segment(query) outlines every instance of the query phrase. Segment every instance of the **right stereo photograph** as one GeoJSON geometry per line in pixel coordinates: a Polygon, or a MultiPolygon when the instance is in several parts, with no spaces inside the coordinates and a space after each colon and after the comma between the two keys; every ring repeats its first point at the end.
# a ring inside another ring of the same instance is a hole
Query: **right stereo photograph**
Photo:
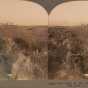
{"type": "Polygon", "coordinates": [[[48,78],[51,80],[73,80],[88,79],[88,1],[84,1],[84,0],[79,1],[75,0],[76,1],[72,1],[61,3],[63,4],[58,4],[51,12],[49,15],[49,21],[48,38],[48,78]]]}

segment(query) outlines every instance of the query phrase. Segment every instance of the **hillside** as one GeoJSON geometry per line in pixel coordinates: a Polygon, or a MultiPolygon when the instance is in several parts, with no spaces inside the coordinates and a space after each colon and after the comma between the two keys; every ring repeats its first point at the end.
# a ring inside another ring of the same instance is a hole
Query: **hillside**
{"type": "Polygon", "coordinates": [[[87,76],[88,72],[88,25],[82,25],[80,26],[65,26],[53,27],[49,28],[49,32],[47,33],[49,33],[48,40],[49,38],[48,49],[48,71],[49,73],[48,72],[49,79],[65,80],[69,79],[68,80],[76,79],[74,80],[79,79],[84,79],[88,78],[87,76]]]}
{"type": "Polygon", "coordinates": [[[47,65],[48,61],[47,48],[47,44],[45,43],[47,43],[45,35],[47,32],[47,27],[29,27],[24,26],[10,25],[0,25],[0,79],[13,80],[24,80],[41,79],[47,79],[48,66],[47,65]],[[46,30],[45,32],[43,31],[46,30]],[[37,30],[35,29],[37,28],[37,30]],[[36,33],[35,31],[36,30],[36,33]],[[43,35],[40,35],[41,34],[43,35]]]}

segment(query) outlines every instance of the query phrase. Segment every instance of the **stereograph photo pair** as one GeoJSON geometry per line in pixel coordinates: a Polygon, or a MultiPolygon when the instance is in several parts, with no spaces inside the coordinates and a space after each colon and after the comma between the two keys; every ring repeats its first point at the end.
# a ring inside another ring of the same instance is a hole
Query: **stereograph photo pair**
{"type": "Polygon", "coordinates": [[[88,7],[88,1],[77,1],[79,0],[71,1],[62,1],[58,0],[58,1],[51,0],[45,1],[43,2],[47,2],[48,4],[44,3],[44,4],[41,3],[44,1],[39,0],[40,1],[34,0],[35,1],[29,0],[30,1],[20,0],[0,0],[0,52],[0,80],[52,80],[73,80],[88,79],[88,11],[87,13],[88,7]],[[50,5],[50,1],[51,3],[51,7],[47,6],[50,5]],[[47,7],[49,9],[44,9],[47,7]]]}

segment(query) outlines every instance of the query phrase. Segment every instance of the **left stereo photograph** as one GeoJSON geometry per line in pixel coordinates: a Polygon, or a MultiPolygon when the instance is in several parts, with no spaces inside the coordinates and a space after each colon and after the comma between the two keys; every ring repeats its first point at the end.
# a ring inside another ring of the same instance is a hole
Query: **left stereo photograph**
{"type": "Polygon", "coordinates": [[[40,5],[36,3],[31,1],[15,0],[0,0],[0,80],[43,80],[48,79],[48,49],[47,45],[48,37],[48,14],[46,10],[40,5]]]}

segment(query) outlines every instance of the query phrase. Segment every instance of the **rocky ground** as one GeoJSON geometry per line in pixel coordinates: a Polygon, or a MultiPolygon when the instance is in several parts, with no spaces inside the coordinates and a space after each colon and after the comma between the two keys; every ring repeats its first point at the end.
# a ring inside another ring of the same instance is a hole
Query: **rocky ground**
{"type": "Polygon", "coordinates": [[[49,74],[48,72],[49,79],[65,80],[69,79],[67,80],[78,79],[83,79],[88,78],[87,76],[88,72],[88,27],[86,26],[78,26],[74,27],[53,27],[49,28],[49,33],[48,40],[49,38],[48,49],[48,53],[49,51],[48,58],[48,70],[49,74]]]}
{"type": "Polygon", "coordinates": [[[88,27],[87,25],[75,26],[70,26],[48,27],[31,27],[12,25],[0,25],[0,80],[4,79],[7,80],[34,80],[32,79],[41,80],[49,79],[58,80],[62,80],[83,79],[88,79],[88,27]]]}
{"type": "MultiPolygon", "coordinates": [[[[43,36],[45,35],[39,35],[39,33],[34,31],[35,29],[36,28],[27,27],[23,27],[11,25],[1,25],[0,28],[0,79],[3,80],[1,79],[10,80],[28,80],[39,79],[43,79],[41,80],[47,79],[48,75],[48,63],[47,65],[48,61],[47,46],[46,47],[47,40],[46,42],[47,38],[47,37],[43,36]],[[42,39],[39,39],[40,38],[42,39]]],[[[42,31],[42,28],[39,29],[41,33],[42,34],[44,34],[44,29],[46,30],[45,33],[46,34],[47,29],[45,26],[45,28],[44,27],[42,31]]]]}

